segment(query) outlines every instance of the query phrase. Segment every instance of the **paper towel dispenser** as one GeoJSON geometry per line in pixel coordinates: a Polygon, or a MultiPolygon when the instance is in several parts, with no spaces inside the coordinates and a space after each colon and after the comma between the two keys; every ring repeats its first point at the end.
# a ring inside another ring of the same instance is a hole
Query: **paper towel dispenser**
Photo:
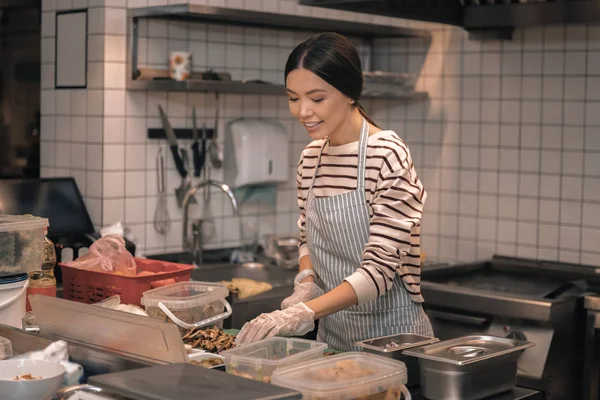
{"type": "Polygon", "coordinates": [[[276,121],[263,119],[238,119],[229,122],[226,126],[224,138],[224,182],[235,188],[247,185],[270,183],[285,182],[289,180],[290,137],[283,125],[276,121]]]}

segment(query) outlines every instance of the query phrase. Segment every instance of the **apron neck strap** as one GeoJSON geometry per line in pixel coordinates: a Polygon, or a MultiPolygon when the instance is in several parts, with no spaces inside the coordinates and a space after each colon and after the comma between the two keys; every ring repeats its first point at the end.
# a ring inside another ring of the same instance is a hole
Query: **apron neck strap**
{"type": "MultiPolygon", "coordinates": [[[[358,163],[357,167],[358,169],[357,178],[357,189],[364,191],[365,183],[366,158],[368,138],[369,125],[363,117],[360,132],[358,154],[358,163]]],[[[321,146],[315,169],[309,189],[312,190],[316,179],[324,148],[329,142],[329,138],[327,137],[321,146]]]]}
{"type": "Polygon", "coordinates": [[[366,159],[368,139],[369,135],[369,125],[366,120],[367,119],[362,118],[362,122],[360,134],[358,153],[358,158],[357,189],[364,191],[365,183],[366,159]]]}

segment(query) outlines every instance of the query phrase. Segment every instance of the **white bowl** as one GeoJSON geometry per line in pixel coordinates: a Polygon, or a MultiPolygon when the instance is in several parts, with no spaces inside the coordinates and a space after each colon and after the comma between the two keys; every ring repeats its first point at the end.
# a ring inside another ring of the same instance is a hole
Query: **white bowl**
{"type": "Polygon", "coordinates": [[[33,360],[8,360],[4,361],[0,361],[0,391],[2,400],[47,400],[62,386],[65,369],[61,364],[49,361],[33,360]],[[35,377],[39,377],[42,379],[15,381],[15,377],[19,376],[29,374],[35,377]]]}

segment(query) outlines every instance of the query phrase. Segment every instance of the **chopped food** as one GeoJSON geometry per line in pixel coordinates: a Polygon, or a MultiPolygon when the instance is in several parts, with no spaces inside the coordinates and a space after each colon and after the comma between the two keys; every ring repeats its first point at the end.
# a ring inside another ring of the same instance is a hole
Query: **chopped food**
{"type": "Polygon", "coordinates": [[[224,362],[222,359],[215,357],[211,357],[213,358],[209,358],[202,360],[198,361],[194,360],[190,361],[190,363],[196,365],[201,366],[206,368],[210,368],[224,364],[224,362]]]}
{"type": "Polygon", "coordinates": [[[401,347],[401,344],[396,343],[393,341],[390,342],[386,344],[381,348],[386,349],[391,349],[399,347],[401,347]]]}
{"type": "MultiPolygon", "coordinates": [[[[192,324],[217,315],[223,312],[223,302],[217,300],[208,304],[204,304],[188,308],[180,309],[172,309],[171,312],[179,319],[186,323],[192,324]]],[[[145,309],[148,316],[155,319],[170,323],[175,323],[157,306],[146,306],[145,309]]],[[[186,329],[178,326],[182,335],[186,333],[186,329]]]]}
{"type": "Polygon", "coordinates": [[[259,377],[255,377],[249,373],[239,371],[234,368],[229,368],[227,372],[233,375],[239,376],[248,379],[261,381],[265,383],[271,383],[271,375],[259,377]]]}
{"type": "Polygon", "coordinates": [[[188,344],[193,348],[205,350],[209,352],[216,353],[235,347],[235,336],[223,332],[223,331],[216,326],[208,329],[197,329],[195,328],[188,331],[183,337],[184,344],[188,344]]]}
{"type": "MultiPolygon", "coordinates": [[[[347,381],[355,379],[362,378],[375,374],[377,371],[374,369],[361,367],[360,364],[353,360],[344,360],[336,363],[335,366],[331,367],[317,369],[307,372],[306,378],[316,382],[326,382],[347,381]]],[[[401,392],[401,388],[391,388],[388,390],[384,390],[380,392],[367,395],[359,395],[355,400],[396,400],[400,398],[401,392]]],[[[327,400],[328,396],[316,396],[304,397],[305,399],[314,400],[327,400]]]]}
{"type": "Polygon", "coordinates": [[[42,379],[41,377],[37,377],[33,376],[30,374],[25,374],[17,376],[11,380],[16,381],[22,381],[35,380],[42,379]]]}

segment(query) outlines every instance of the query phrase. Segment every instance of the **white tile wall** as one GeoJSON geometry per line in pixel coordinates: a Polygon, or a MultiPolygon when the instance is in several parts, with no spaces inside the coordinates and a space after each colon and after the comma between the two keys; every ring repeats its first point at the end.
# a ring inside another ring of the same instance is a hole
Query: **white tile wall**
{"type": "MultiPolygon", "coordinates": [[[[367,107],[379,124],[397,131],[409,144],[419,174],[430,194],[423,223],[423,247],[431,260],[466,261],[490,256],[495,253],[600,265],[600,107],[600,28],[596,26],[539,27],[517,31],[512,42],[472,42],[462,30],[437,25],[299,6],[295,0],[189,0],[193,3],[293,14],[313,15],[431,29],[434,38],[430,46],[415,40],[392,40],[375,55],[374,67],[388,70],[419,73],[418,89],[429,91],[431,99],[417,103],[392,100],[365,101],[367,107]]],[[[126,27],[124,1],[77,1],[43,0],[42,34],[46,50],[54,47],[54,14],[57,9],[89,6],[88,90],[57,91],[53,90],[53,51],[42,51],[42,173],[47,176],[65,173],[76,177],[96,225],[100,226],[122,220],[133,230],[145,254],[181,249],[181,211],[177,207],[173,190],[181,183],[168,153],[166,181],[172,228],[167,237],[155,233],[152,223],[157,202],[155,157],[158,147],[166,143],[146,139],[146,127],[159,127],[157,104],[165,106],[175,127],[191,127],[191,105],[196,105],[200,122],[213,127],[214,95],[199,94],[126,92],[125,87],[126,27]]],[[[293,46],[305,37],[305,33],[160,21],[141,24],[139,57],[141,65],[165,69],[169,50],[192,51],[194,70],[225,69],[236,79],[262,79],[282,82],[285,60],[293,46]]],[[[227,120],[243,116],[280,119],[293,135],[290,183],[279,186],[276,206],[247,204],[242,207],[246,231],[290,233],[295,230],[297,214],[293,177],[296,161],[307,140],[305,133],[289,115],[284,96],[221,95],[220,131],[227,120]]],[[[210,246],[234,245],[240,238],[228,203],[216,193],[209,204],[216,221],[216,235],[210,246]]],[[[168,4],[169,0],[127,0],[128,8],[168,4]]],[[[201,205],[193,208],[192,215],[201,216],[201,205]]],[[[212,174],[219,179],[221,171],[212,174]]]]}

